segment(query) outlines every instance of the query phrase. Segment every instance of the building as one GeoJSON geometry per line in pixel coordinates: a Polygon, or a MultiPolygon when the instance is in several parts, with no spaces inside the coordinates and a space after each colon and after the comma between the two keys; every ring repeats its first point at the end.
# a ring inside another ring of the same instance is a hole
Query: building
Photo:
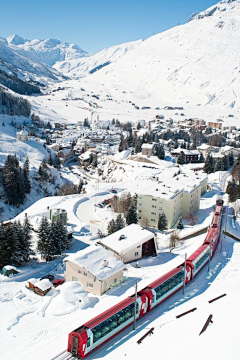
{"type": "Polygon", "coordinates": [[[9,276],[18,274],[20,271],[15,267],[11,265],[5,265],[2,269],[1,274],[2,272],[2,275],[9,277],[9,276]]]}
{"type": "Polygon", "coordinates": [[[153,155],[154,144],[143,144],[142,147],[142,155],[151,156],[153,155]]]}
{"type": "Polygon", "coordinates": [[[90,246],[85,249],[71,255],[64,260],[66,265],[65,276],[66,281],[78,281],[82,283],[85,290],[99,296],[106,292],[107,290],[123,281],[123,270],[125,266],[122,261],[118,259],[109,251],[100,246],[90,246]]]}
{"type": "Polygon", "coordinates": [[[63,221],[61,222],[65,225],[67,225],[67,211],[64,209],[50,209],[50,219],[53,221],[63,221]]]}
{"type": "Polygon", "coordinates": [[[195,213],[199,208],[201,195],[207,191],[208,180],[207,175],[191,171],[182,174],[176,167],[164,169],[159,175],[155,175],[156,181],[144,181],[136,183],[136,187],[138,196],[137,210],[139,223],[147,222],[149,227],[157,228],[158,224],[159,215],[163,213],[165,214],[168,222],[168,228],[170,228],[177,223],[180,218],[186,218],[191,214],[195,213]]]}
{"type": "Polygon", "coordinates": [[[214,122],[216,121],[209,121],[207,124],[208,127],[211,127],[217,129],[221,129],[222,126],[222,122],[217,122],[219,121],[214,122]]]}
{"type": "Polygon", "coordinates": [[[28,140],[28,132],[24,129],[18,132],[17,133],[17,139],[21,141],[23,141],[23,142],[28,140]]]}
{"type": "Polygon", "coordinates": [[[214,146],[208,145],[204,143],[202,144],[200,144],[202,145],[196,148],[202,153],[205,158],[208,156],[206,155],[217,153],[215,152],[219,152],[219,148],[214,146]]]}
{"type": "Polygon", "coordinates": [[[39,295],[44,296],[50,291],[52,287],[52,283],[48,280],[50,279],[44,279],[40,280],[34,284],[33,283],[33,288],[34,292],[38,294],[39,295]]]}
{"type": "Polygon", "coordinates": [[[157,252],[157,248],[156,243],[155,236],[152,232],[147,230],[136,224],[132,224],[102,239],[100,243],[107,249],[111,251],[114,255],[124,263],[126,263],[140,259],[147,256],[156,256],[157,252]]]}
{"type": "Polygon", "coordinates": [[[200,158],[200,154],[198,150],[189,150],[181,148],[177,148],[172,150],[171,154],[173,157],[177,157],[182,153],[184,154],[185,162],[186,163],[193,163],[198,162],[199,158],[200,158]]]}

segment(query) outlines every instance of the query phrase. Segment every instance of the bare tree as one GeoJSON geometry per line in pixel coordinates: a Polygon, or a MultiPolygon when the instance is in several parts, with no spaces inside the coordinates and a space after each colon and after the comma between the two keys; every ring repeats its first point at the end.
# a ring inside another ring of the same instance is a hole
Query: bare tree
{"type": "Polygon", "coordinates": [[[170,252],[176,247],[177,243],[181,242],[180,241],[179,235],[177,231],[173,231],[170,236],[169,241],[169,247],[171,248],[170,252]]]}
{"type": "Polygon", "coordinates": [[[149,218],[148,217],[144,217],[142,218],[140,223],[143,228],[149,228],[150,224],[149,218]]]}
{"type": "Polygon", "coordinates": [[[187,219],[190,225],[193,226],[197,224],[198,220],[198,218],[194,215],[192,211],[190,211],[187,219]]]}

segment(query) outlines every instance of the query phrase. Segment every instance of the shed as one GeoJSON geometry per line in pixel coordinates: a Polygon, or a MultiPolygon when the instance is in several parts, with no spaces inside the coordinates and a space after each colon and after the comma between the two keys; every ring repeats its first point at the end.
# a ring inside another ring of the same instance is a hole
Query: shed
{"type": "Polygon", "coordinates": [[[44,279],[39,281],[34,284],[34,292],[42,296],[44,296],[46,295],[48,291],[50,291],[52,287],[52,283],[48,280],[50,279],[44,279]]]}
{"type": "Polygon", "coordinates": [[[100,242],[104,247],[112,251],[116,257],[126,263],[140,259],[146,256],[156,256],[157,252],[157,248],[154,233],[143,228],[139,225],[135,224],[132,224],[102,239],[100,242]]]}
{"type": "Polygon", "coordinates": [[[19,273],[19,270],[15,269],[17,268],[11,265],[7,265],[2,268],[2,273],[4,276],[8,276],[9,277],[10,275],[14,275],[19,273]]]}
{"type": "Polygon", "coordinates": [[[36,278],[32,278],[28,280],[26,284],[26,287],[29,289],[34,290],[34,286],[38,281],[36,278]]]}

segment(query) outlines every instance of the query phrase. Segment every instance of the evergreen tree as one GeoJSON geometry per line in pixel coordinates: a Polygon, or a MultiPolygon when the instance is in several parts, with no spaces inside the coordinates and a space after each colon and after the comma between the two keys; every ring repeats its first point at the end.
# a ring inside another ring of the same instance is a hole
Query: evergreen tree
{"type": "Polygon", "coordinates": [[[23,179],[24,189],[26,193],[30,193],[31,187],[31,185],[29,175],[29,158],[27,157],[24,164],[23,169],[23,179]]]}
{"type": "Polygon", "coordinates": [[[117,231],[125,227],[125,224],[123,216],[120,214],[119,213],[116,219],[116,226],[117,230],[115,231],[117,231]]]}
{"type": "Polygon", "coordinates": [[[22,203],[23,203],[25,197],[24,192],[23,176],[21,166],[20,168],[18,160],[16,156],[8,155],[5,165],[3,169],[3,179],[4,187],[8,202],[11,205],[17,206],[22,203]]]}
{"type": "Polygon", "coordinates": [[[181,151],[181,152],[177,159],[177,164],[181,165],[185,164],[185,157],[184,152],[181,151]]]}
{"type": "Polygon", "coordinates": [[[240,184],[240,154],[239,154],[234,163],[232,171],[232,176],[234,180],[235,180],[237,184],[238,183],[239,186],[240,184]]]}
{"type": "Polygon", "coordinates": [[[176,140],[174,144],[174,149],[177,149],[178,147],[178,142],[176,140]]]}
{"type": "Polygon", "coordinates": [[[109,235],[110,235],[116,231],[117,231],[116,224],[115,220],[113,219],[111,219],[108,224],[107,230],[108,234],[109,235]]]}
{"type": "Polygon", "coordinates": [[[201,163],[205,162],[205,159],[202,153],[202,151],[200,154],[199,163],[201,163]]]}
{"type": "Polygon", "coordinates": [[[80,177],[79,184],[77,190],[78,193],[80,194],[83,188],[83,181],[80,177]]]}
{"type": "Polygon", "coordinates": [[[24,260],[24,248],[23,239],[24,235],[23,234],[23,230],[20,222],[16,222],[16,220],[13,224],[12,229],[13,233],[12,242],[12,250],[11,263],[15,265],[20,265],[24,260]]]}
{"type": "Polygon", "coordinates": [[[52,166],[53,165],[52,156],[51,158],[51,153],[50,153],[47,161],[48,165],[52,166]]]}
{"type": "Polygon", "coordinates": [[[164,160],[165,158],[165,153],[164,148],[161,144],[158,149],[157,155],[159,159],[164,160]]]}
{"type": "Polygon", "coordinates": [[[132,204],[129,209],[127,213],[126,220],[127,225],[133,224],[137,224],[138,221],[137,212],[136,206],[133,204],[132,204]]]}
{"type": "Polygon", "coordinates": [[[23,244],[25,251],[24,250],[23,260],[25,261],[29,261],[31,255],[35,254],[31,248],[31,233],[32,229],[31,225],[27,216],[25,216],[22,229],[23,231],[23,244]]]}
{"type": "Polygon", "coordinates": [[[49,180],[49,176],[47,162],[45,158],[40,165],[38,172],[40,179],[40,181],[47,181],[49,180]]]}
{"type": "Polygon", "coordinates": [[[166,216],[164,213],[163,213],[159,215],[158,224],[158,228],[160,231],[167,230],[168,228],[168,224],[166,216]]]}
{"type": "Polygon", "coordinates": [[[49,259],[49,256],[52,255],[51,250],[52,245],[51,242],[49,234],[50,234],[50,225],[46,217],[42,217],[40,225],[38,231],[38,239],[37,248],[40,253],[42,258],[45,259],[49,259]]]}
{"type": "Polygon", "coordinates": [[[90,128],[90,124],[87,117],[86,119],[85,117],[83,124],[84,127],[86,127],[90,128]]]}
{"type": "Polygon", "coordinates": [[[11,260],[13,247],[13,237],[12,224],[10,223],[6,223],[8,224],[1,224],[0,227],[0,268],[4,267],[3,266],[11,264],[11,260]]]}
{"type": "Polygon", "coordinates": [[[184,226],[182,220],[183,219],[179,219],[177,226],[177,229],[181,229],[180,230],[184,228],[184,226]]]}
{"type": "Polygon", "coordinates": [[[61,164],[60,160],[58,156],[55,156],[54,162],[53,165],[57,170],[60,170],[61,166],[61,164]]]}
{"type": "Polygon", "coordinates": [[[234,162],[234,158],[233,153],[232,151],[229,155],[229,165],[230,167],[233,166],[234,162]]]}
{"type": "Polygon", "coordinates": [[[239,193],[238,185],[235,182],[233,178],[233,181],[229,181],[226,189],[226,192],[229,196],[229,202],[233,203],[234,202],[237,200],[239,193]]]}
{"type": "Polygon", "coordinates": [[[229,158],[226,154],[223,159],[223,167],[224,171],[228,170],[229,166],[229,158]]]}
{"type": "Polygon", "coordinates": [[[222,158],[218,158],[215,164],[214,171],[221,171],[223,168],[223,163],[222,158]]]}
{"type": "Polygon", "coordinates": [[[214,170],[214,164],[213,159],[211,154],[207,155],[203,169],[204,172],[208,174],[212,173],[214,170]]]}

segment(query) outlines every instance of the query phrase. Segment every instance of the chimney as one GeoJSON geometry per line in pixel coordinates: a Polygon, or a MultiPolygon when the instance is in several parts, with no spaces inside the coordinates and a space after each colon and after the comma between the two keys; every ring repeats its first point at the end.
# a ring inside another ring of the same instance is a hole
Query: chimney
{"type": "Polygon", "coordinates": [[[104,260],[103,262],[103,266],[106,267],[107,267],[108,263],[107,260],[104,260]]]}

